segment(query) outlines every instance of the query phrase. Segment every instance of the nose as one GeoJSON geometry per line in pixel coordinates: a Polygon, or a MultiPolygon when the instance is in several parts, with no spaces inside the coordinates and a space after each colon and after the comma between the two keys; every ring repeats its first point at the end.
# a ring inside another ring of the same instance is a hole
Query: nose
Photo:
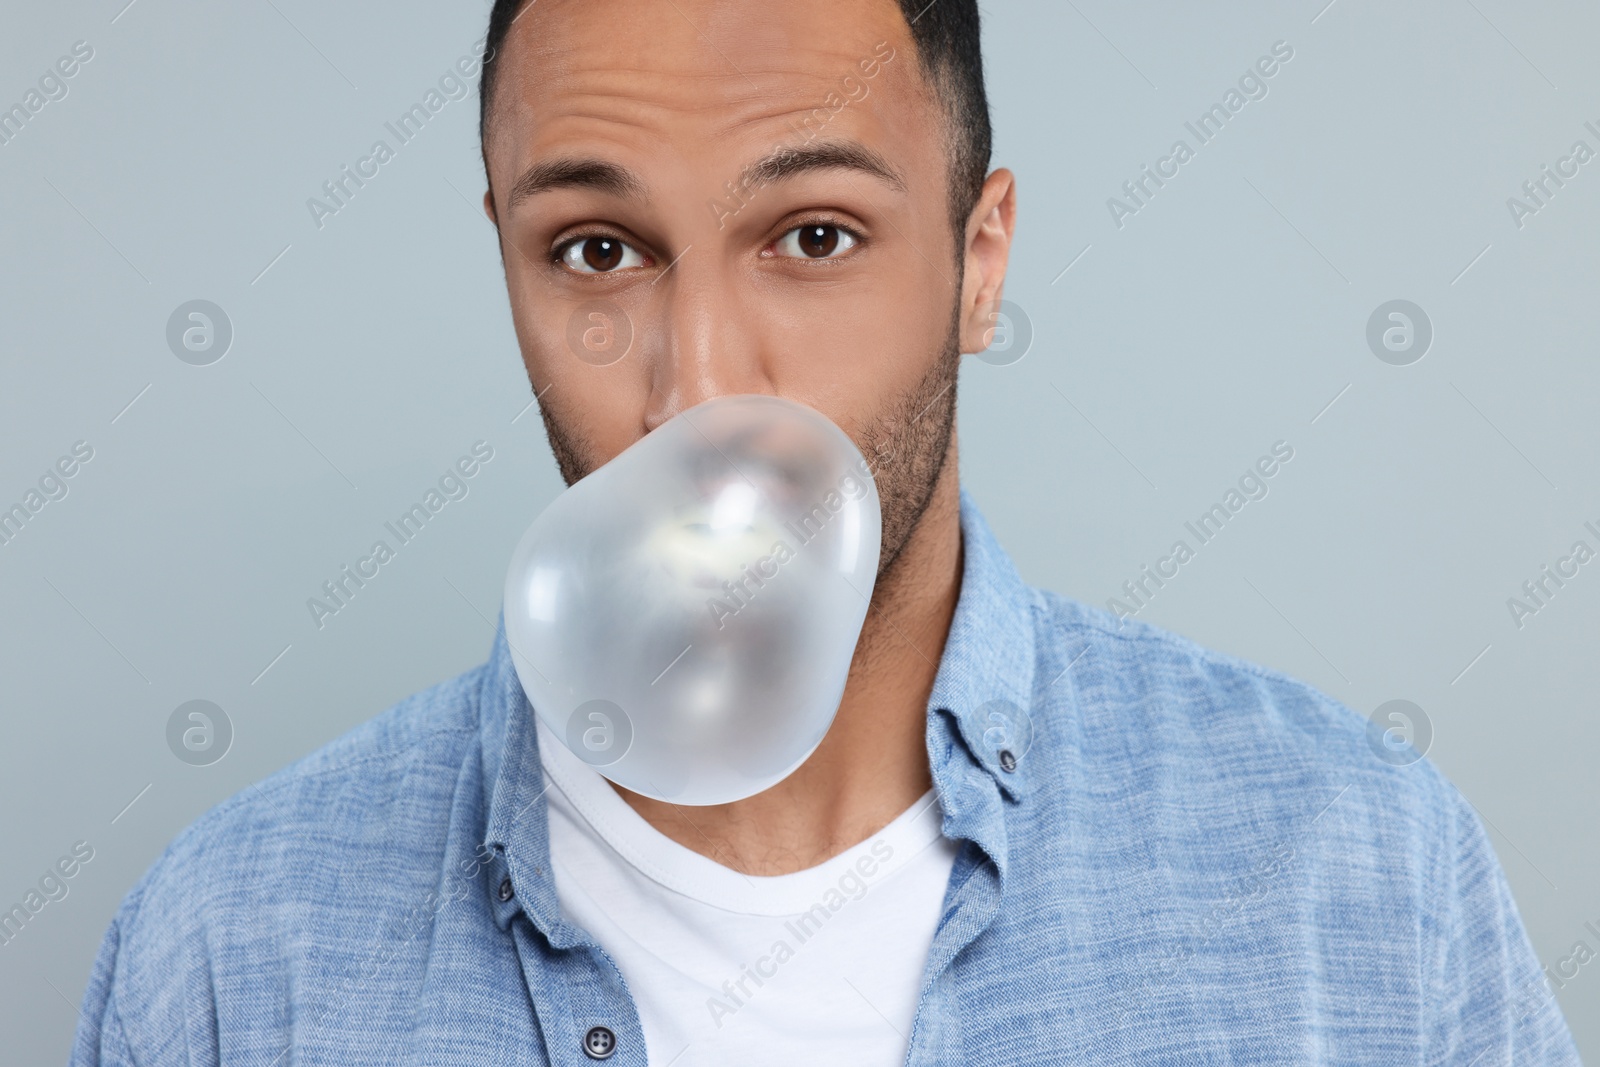
{"type": "Polygon", "coordinates": [[[767,372],[766,351],[755,306],[757,295],[741,287],[736,268],[719,262],[717,255],[688,246],[651,285],[656,288],[641,352],[650,376],[651,391],[643,419],[648,433],[677,414],[713,397],[749,393],[772,395],[775,390],[767,372]]]}

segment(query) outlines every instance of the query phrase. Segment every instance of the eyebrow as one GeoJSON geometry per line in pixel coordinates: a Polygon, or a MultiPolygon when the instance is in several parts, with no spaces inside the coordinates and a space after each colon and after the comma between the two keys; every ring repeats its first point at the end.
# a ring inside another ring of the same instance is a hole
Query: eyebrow
{"type": "MultiPolygon", "coordinates": [[[[780,147],[743,170],[753,185],[765,185],[789,179],[808,172],[830,169],[853,170],[876,178],[902,193],[907,190],[903,176],[882,155],[855,141],[829,141],[798,148],[780,147]]],[[[542,192],[565,188],[590,189],[619,197],[643,201],[649,199],[644,183],[631,171],[621,165],[597,158],[558,158],[533,164],[517,179],[508,196],[508,211],[524,200],[542,192]]]]}
{"type": "Polygon", "coordinates": [[[562,188],[586,188],[629,199],[648,200],[644,185],[631,171],[615,163],[595,158],[557,158],[536,163],[529,167],[511,188],[508,198],[508,211],[521,201],[544,191],[562,188]]]}
{"type": "Polygon", "coordinates": [[[781,147],[745,170],[757,184],[766,184],[790,178],[806,172],[827,169],[849,169],[875,177],[902,193],[906,191],[906,184],[900,173],[881,155],[858,142],[841,140],[823,142],[799,148],[781,147]]]}

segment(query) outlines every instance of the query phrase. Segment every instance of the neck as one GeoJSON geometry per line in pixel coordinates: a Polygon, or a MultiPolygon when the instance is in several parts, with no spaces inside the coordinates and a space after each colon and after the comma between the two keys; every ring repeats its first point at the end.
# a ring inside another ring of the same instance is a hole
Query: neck
{"type": "Polygon", "coordinates": [[[744,874],[781,875],[817,865],[870,837],[907,809],[932,786],[925,736],[927,705],[959,595],[962,559],[955,439],[954,435],[929,503],[895,559],[876,583],[836,718],[815,753],[791,775],[764,792],[731,804],[688,808],[642,796],[614,784],[613,788],[653,827],[681,845],[744,874]]]}

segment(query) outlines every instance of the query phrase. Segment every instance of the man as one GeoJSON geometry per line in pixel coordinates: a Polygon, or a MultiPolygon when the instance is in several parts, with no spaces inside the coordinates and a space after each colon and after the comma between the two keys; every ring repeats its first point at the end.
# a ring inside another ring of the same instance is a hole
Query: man
{"type": "Polygon", "coordinates": [[[817,407],[853,437],[873,466],[884,513],[881,571],[835,723],[811,759],[770,790],[725,806],[684,808],[614,788],[535,723],[500,632],[487,665],[421,694],[209,814],[179,838],[126,900],[107,937],[87,996],[74,1062],[104,1064],[895,1063],[1576,1063],[1479,820],[1430,764],[1378,759],[1360,717],[1302,683],[1022,583],[957,480],[954,389],[959,355],[984,349],[1001,293],[1016,211],[1013,175],[992,172],[974,3],[816,0],[786,4],[700,0],[499,0],[492,11],[482,92],[485,208],[498,227],[516,333],[563,477],[571,484],[680,411],[719,394],[774,393],[817,407]]]}

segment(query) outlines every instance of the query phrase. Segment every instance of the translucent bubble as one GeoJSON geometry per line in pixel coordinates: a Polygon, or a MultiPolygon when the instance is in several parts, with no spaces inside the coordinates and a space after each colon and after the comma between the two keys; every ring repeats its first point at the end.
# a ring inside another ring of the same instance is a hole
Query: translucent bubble
{"type": "Polygon", "coordinates": [[[505,620],[516,672],[534,710],[556,737],[607,778],[640,794],[685,805],[728,803],[764,791],[797,769],[818,746],[834,718],[875,581],[881,544],[880,500],[867,464],[848,436],[818,411],[778,397],[743,395],[711,399],[674,417],[564,492],[530,525],[513,554],[505,590],[505,620]]]}

